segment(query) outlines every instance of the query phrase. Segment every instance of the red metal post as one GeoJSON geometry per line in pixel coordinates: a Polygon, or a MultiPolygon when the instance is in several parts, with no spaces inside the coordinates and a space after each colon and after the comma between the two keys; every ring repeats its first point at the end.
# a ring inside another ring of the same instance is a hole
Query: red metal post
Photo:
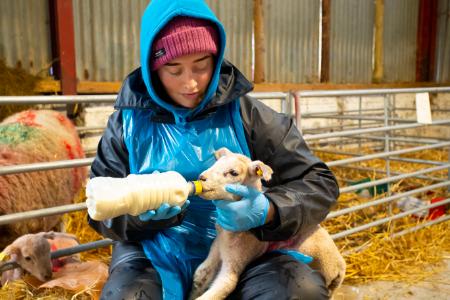
{"type": "MultiPolygon", "coordinates": [[[[63,95],[73,95],[77,94],[76,64],[75,47],[74,26],[73,7],[72,0],[49,0],[49,4],[52,36],[52,45],[53,55],[55,62],[54,67],[56,78],[60,79],[61,85],[61,90],[63,95]]],[[[68,105],[67,110],[69,117],[74,117],[77,113],[77,105],[68,105]]]]}
{"type": "Polygon", "coordinates": [[[437,24],[437,14],[438,0],[420,0],[419,7],[418,25],[417,34],[416,68],[416,81],[421,82],[433,80],[435,65],[436,38],[437,24]]]}

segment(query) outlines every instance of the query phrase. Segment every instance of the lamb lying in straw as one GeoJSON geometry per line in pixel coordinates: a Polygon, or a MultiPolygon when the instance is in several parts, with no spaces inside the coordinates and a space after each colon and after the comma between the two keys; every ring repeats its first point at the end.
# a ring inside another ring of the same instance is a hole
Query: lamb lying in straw
{"type": "Polygon", "coordinates": [[[44,283],[52,278],[52,271],[56,271],[65,264],[79,261],[79,254],[72,255],[68,257],[64,257],[57,259],[51,259],[51,251],[59,249],[72,247],[79,244],[77,238],[73,235],[65,233],[50,231],[52,232],[42,232],[34,234],[27,234],[19,237],[12,243],[6,247],[2,253],[7,258],[4,263],[17,263],[20,267],[6,271],[1,274],[1,285],[21,278],[26,271],[44,283]]]}
{"type": "MultiPolygon", "coordinates": [[[[194,275],[193,284],[190,299],[204,300],[209,299],[225,299],[236,287],[239,277],[249,263],[266,252],[269,248],[276,249],[288,245],[288,243],[270,243],[260,241],[251,232],[229,232],[217,226],[217,236],[212,245],[207,259],[198,267],[194,275]]],[[[248,157],[233,153],[226,148],[222,148],[215,153],[217,161],[212,167],[202,173],[200,177],[204,191],[200,196],[207,200],[221,199],[233,201],[238,200],[236,196],[225,191],[225,185],[231,183],[239,183],[262,191],[261,176],[267,181],[271,179],[272,169],[260,161],[251,161],[248,157]],[[232,167],[239,174],[231,178],[223,175],[232,167]]],[[[314,258],[311,267],[319,271],[324,277],[326,285],[330,292],[330,296],[336,288],[340,286],[344,278],[346,266],[345,262],[327,231],[318,225],[304,236],[296,236],[290,241],[293,246],[289,247],[314,258]]]]}

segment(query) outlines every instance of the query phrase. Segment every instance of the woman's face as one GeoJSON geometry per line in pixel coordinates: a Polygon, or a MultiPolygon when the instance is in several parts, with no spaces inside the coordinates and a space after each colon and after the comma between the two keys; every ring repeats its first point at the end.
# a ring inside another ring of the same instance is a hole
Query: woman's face
{"type": "Polygon", "coordinates": [[[176,104],[186,108],[194,108],[202,101],[207,88],[211,79],[214,69],[214,60],[212,54],[208,53],[196,53],[175,58],[161,67],[157,71],[158,75],[167,93],[176,104]]]}

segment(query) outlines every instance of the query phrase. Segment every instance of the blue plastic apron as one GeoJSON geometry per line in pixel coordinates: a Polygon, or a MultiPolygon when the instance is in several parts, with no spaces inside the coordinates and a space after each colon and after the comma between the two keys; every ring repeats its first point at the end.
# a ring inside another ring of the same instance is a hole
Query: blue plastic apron
{"type": "MultiPolygon", "coordinates": [[[[200,173],[211,166],[215,161],[214,152],[223,146],[234,152],[249,156],[249,152],[245,137],[239,109],[239,101],[234,101],[219,108],[215,114],[205,119],[182,124],[175,124],[155,123],[150,121],[149,111],[143,110],[127,110],[123,111],[124,129],[124,139],[129,153],[130,169],[131,174],[148,174],[156,170],[162,172],[173,170],[178,172],[184,176],[186,180],[196,180],[200,173]]],[[[184,219],[181,225],[158,232],[152,239],[142,242],[145,253],[161,276],[163,287],[163,299],[183,300],[191,288],[193,274],[198,265],[206,258],[212,242],[216,235],[215,224],[216,216],[215,207],[211,201],[203,200],[197,197],[189,197],[190,202],[184,219]]]]}

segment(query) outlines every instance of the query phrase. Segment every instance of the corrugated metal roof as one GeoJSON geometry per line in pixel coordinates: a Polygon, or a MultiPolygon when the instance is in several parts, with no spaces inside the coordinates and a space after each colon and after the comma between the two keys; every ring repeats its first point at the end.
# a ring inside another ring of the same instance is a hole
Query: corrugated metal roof
{"type": "Polygon", "coordinates": [[[280,0],[276,1],[264,0],[264,16],[266,57],[265,62],[265,78],[267,82],[272,82],[295,83],[301,82],[305,83],[318,82],[319,74],[318,66],[319,62],[318,50],[319,40],[320,12],[320,1],[312,0],[280,0]]]}
{"type": "Polygon", "coordinates": [[[227,34],[227,50],[224,56],[240,69],[241,72],[248,78],[252,78],[252,36],[253,4],[253,0],[228,0],[224,1],[214,0],[207,0],[206,2],[220,20],[224,26],[227,34]]]}
{"type": "MultiPolygon", "coordinates": [[[[140,21],[145,8],[149,2],[148,0],[135,0],[131,1],[115,0],[74,0],[74,14],[77,66],[77,75],[80,80],[111,81],[121,81],[133,69],[139,66],[139,43],[140,21]]],[[[234,63],[247,75],[251,75],[251,60],[252,0],[228,0],[226,1],[207,1],[211,8],[223,22],[228,34],[227,39],[228,50],[226,56],[234,63]]]]}
{"type": "Polygon", "coordinates": [[[437,82],[450,82],[450,16],[450,0],[439,0],[438,13],[437,45],[436,46],[436,71],[435,77],[437,82]]]}
{"type": "Polygon", "coordinates": [[[122,81],[126,75],[139,65],[139,34],[141,17],[149,1],[147,0],[135,0],[131,1],[115,0],[73,0],[77,71],[78,80],[106,81],[122,81]]]}
{"type": "MultiPolygon", "coordinates": [[[[74,11],[77,75],[79,80],[110,81],[121,81],[133,69],[139,65],[139,29],[141,16],[149,0],[73,0],[74,11]]],[[[266,68],[266,82],[318,82],[319,49],[320,0],[265,0],[266,68]]],[[[330,81],[341,83],[352,82],[370,82],[372,73],[374,5],[374,0],[333,0],[331,10],[330,63],[330,81]]],[[[20,65],[33,74],[49,67],[52,59],[51,49],[48,0],[0,0],[0,56],[10,66],[20,65]]],[[[416,39],[419,0],[384,1],[384,75],[387,82],[415,81],[416,39]]],[[[252,48],[252,0],[206,0],[209,5],[223,23],[227,31],[227,48],[226,57],[239,67],[247,77],[251,78],[253,57],[252,48]]],[[[450,81],[450,29],[449,14],[450,0],[439,0],[438,32],[436,52],[436,79],[441,82],[450,81]]]]}
{"type": "Polygon", "coordinates": [[[387,82],[396,82],[415,81],[417,37],[418,16],[419,0],[397,0],[393,1],[384,1],[384,45],[383,49],[384,57],[384,80],[387,82]]]}
{"type": "Polygon", "coordinates": [[[331,0],[330,45],[330,82],[341,83],[351,82],[358,83],[370,83],[372,79],[373,36],[375,6],[373,0],[331,0]]]}
{"type": "Polygon", "coordinates": [[[7,66],[20,66],[27,71],[33,74],[40,73],[42,76],[50,66],[52,58],[51,51],[48,0],[0,0],[0,58],[5,60],[7,66]]]}

